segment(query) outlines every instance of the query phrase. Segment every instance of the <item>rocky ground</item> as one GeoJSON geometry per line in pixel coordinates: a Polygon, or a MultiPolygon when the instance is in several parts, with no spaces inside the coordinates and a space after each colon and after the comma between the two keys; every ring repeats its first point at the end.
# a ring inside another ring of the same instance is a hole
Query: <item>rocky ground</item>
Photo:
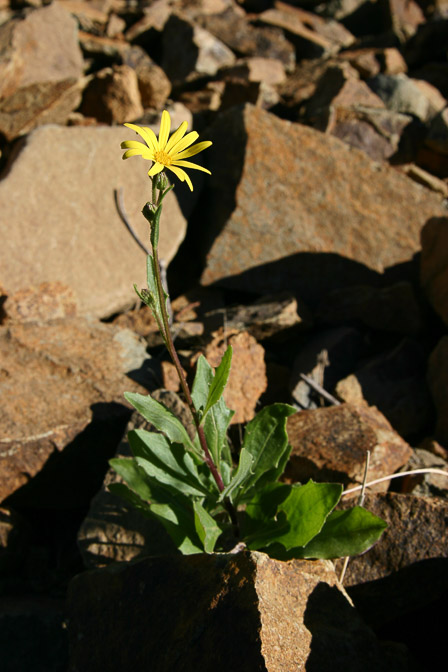
{"type": "MultiPolygon", "coordinates": [[[[147,241],[146,223],[139,212],[151,193],[142,160],[121,161],[120,142],[133,136],[121,123],[134,121],[158,129],[161,110],[168,109],[175,127],[185,120],[214,146],[198,157],[213,175],[193,174],[194,193],[179,182],[164,203],[160,250],[171,291],[176,343],[189,377],[201,352],[216,366],[227,342],[233,345],[234,361],[226,400],[236,411],[230,437],[236,451],[242,427],[262,405],[283,400],[298,408],[287,424],[293,453],[285,477],[291,480],[336,480],[348,486],[362,482],[366,450],[371,450],[370,479],[421,466],[448,470],[448,3],[444,0],[295,0],[290,3],[267,0],[57,0],[53,2],[0,0],[0,194],[2,233],[0,252],[0,646],[4,672],[90,670],[72,637],[72,658],[69,664],[66,597],[69,583],[73,633],[91,612],[87,568],[98,568],[152,554],[173,552],[162,530],[146,525],[107,492],[107,459],[126,452],[125,427],[138,421],[123,400],[123,391],[149,391],[188,421],[176,380],[150,314],[136,303],[133,284],[145,285],[145,255],[125,224],[126,219],[142,241],[147,241]]],[[[374,550],[350,562],[344,584],[357,608],[355,625],[336,598],[334,606],[349,621],[325,621],[314,641],[325,642],[332,631],[335,657],[321,658],[317,646],[307,656],[306,670],[433,670],[443,651],[448,583],[447,477],[430,475],[386,481],[369,494],[365,505],[389,521],[390,527],[374,550]]],[[[259,558],[236,560],[230,571],[259,576],[261,602],[272,599],[272,566],[259,558]]],[[[283,670],[271,650],[248,664],[250,669],[283,670]]],[[[106,580],[99,579],[102,600],[118,599],[106,580]]],[[[315,583],[336,584],[319,568],[315,583]]],[[[283,610],[291,608],[285,583],[283,610]]],[[[204,571],[213,574],[212,559],[204,571]]]]}

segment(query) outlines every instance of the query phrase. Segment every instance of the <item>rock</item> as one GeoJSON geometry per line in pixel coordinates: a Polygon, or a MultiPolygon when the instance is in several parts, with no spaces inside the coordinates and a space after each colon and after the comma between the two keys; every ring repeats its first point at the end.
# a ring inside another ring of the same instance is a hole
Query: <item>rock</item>
{"type": "Polygon", "coordinates": [[[264,360],[264,349],[249,333],[232,330],[220,329],[215,334],[213,339],[206,347],[204,355],[212,367],[218,366],[228,346],[231,345],[233,350],[232,365],[227,385],[223,395],[227,405],[230,409],[235,411],[231,424],[249,422],[255,415],[255,410],[259,399],[267,387],[266,368],[264,360]]]}
{"type": "Polygon", "coordinates": [[[446,475],[432,473],[409,475],[400,480],[400,492],[421,496],[448,497],[448,462],[441,457],[421,448],[415,448],[409,462],[402,469],[402,471],[425,469],[432,468],[444,471],[446,475]]]}
{"type": "Polygon", "coordinates": [[[142,48],[137,46],[132,46],[124,55],[124,63],[135,70],[137,77],[139,90],[142,104],[144,108],[152,108],[160,111],[164,106],[171,91],[171,84],[168,78],[162,69],[157,64],[153,62],[142,48]]]}
{"type": "Polygon", "coordinates": [[[381,4],[385,8],[386,18],[396,36],[403,42],[404,42],[414,35],[418,28],[425,20],[423,12],[418,3],[413,0],[386,0],[381,4]]]}
{"type": "MultiPolygon", "coordinates": [[[[415,622],[422,607],[438,599],[448,588],[447,570],[448,541],[446,527],[446,518],[448,511],[448,502],[439,498],[390,493],[384,494],[376,493],[367,495],[363,506],[388,522],[388,527],[377,544],[365,554],[350,559],[344,582],[357,607],[367,622],[374,627],[383,627],[408,612],[419,632],[426,634],[424,617],[415,622]]],[[[340,566],[340,560],[335,565],[340,566]]],[[[424,637],[425,644],[428,639],[424,637]]]]}
{"type": "Polygon", "coordinates": [[[425,139],[425,144],[434,151],[443,155],[448,155],[448,102],[444,101],[447,106],[443,109],[439,110],[437,115],[433,118],[427,135],[425,139]]]}
{"type": "Polygon", "coordinates": [[[102,34],[106,30],[106,26],[108,22],[108,12],[103,4],[104,10],[101,6],[102,3],[96,3],[92,7],[92,3],[81,0],[63,0],[59,3],[63,6],[65,10],[75,17],[81,30],[96,35],[102,34]]]}
{"type": "MultiPolygon", "coordinates": [[[[104,431],[103,444],[97,451],[96,458],[85,465],[86,456],[78,444],[79,471],[85,470],[83,486],[75,477],[76,470],[70,473],[71,483],[68,490],[84,489],[96,464],[110,447],[108,432],[120,425],[128,414],[123,398],[124,390],[140,390],[140,386],[132,382],[125,374],[138,371],[147,358],[145,344],[131,332],[77,317],[44,323],[17,323],[0,329],[0,341],[2,368],[2,389],[0,454],[2,465],[0,472],[0,502],[23,486],[39,472],[51,457],[52,463],[57,463],[58,454],[71,444],[71,455],[76,449],[75,439],[95,420],[109,422],[109,430],[104,431]]],[[[63,478],[61,482],[52,486],[52,491],[63,490],[63,478]]],[[[83,443],[89,444],[86,436],[83,443]]]]}
{"type": "Polygon", "coordinates": [[[72,289],[58,282],[52,283],[43,283],[40,285],[21,290],[12,295],[7,297],[3,307],[6,315],[6,319],[17,322],[27,322],[44,321],[68,317],[74,317],[77,313],[77,303],[76,298],[72,289]]]}
{"type": "Polygon", "coordinates": [[[208,332],[215,330],[222,326],[228,329],[243,330],[248,331],[256,340],[260,341],[273,338],[277,341],[286,340],[301,327],[311,326],[311,318],[307,313],[305,308],[301,306],[301,315],[298,314],[298,305],[296,300],[290,293],[285,292],[277,295],[265,296],[249,306],[238,306],[213,310],[205,315],[205,327],[208,332]]]}
{"type": "Polygon", "coordinates": [[[389,110],[405,114],[410,114],[425,122],[429,121],[442,109],[446,102],[441,95],[434,92],[433,88],[429,83],[415,81],[403,73],[395,75],[390,75],[380,74],[368,81],[369,85],[372,89],[384,102],[389,110]]]}
{"type": "Polygon", "coordinates": [[[231,8],[224,12],[197,18],[201,25],[227,45],[239,57],[259,57],[275,59],[280,61],[288,72],[294,68],[295,60],[295,51],[293,46],[285,37],[280,29],[273,27],[259,27],[251,25],[246,18],[231,8]]]}
{"type": "Polygon", "coordinates": [[[405,174],[419,184],[421,184],[437,193],[442,194],[446,199],[448,196],[448,185],[445,181],[440,179],[414,164],[403,164],[400,168],[405,174]]]}
{"type": "Polygon", "coordinates": [[[331,109],[337,110],[342,109],[346,111],[358,105],[376,108],[385,108],[382,100],[370,90],[367,84],[360,80],[358,72],[346,63],[335,65],[330,65],[319,80],[315,93],[308,102],[306,108],[306,114],[313,124],[324,130],[326,125],[321,122],[322,117],[327,120],[331,109]]]}
{"type": "Polygon", "coordinates": [[[9,140],[26,133],[37,126],[47,123],[65,123],[69,115],[80,104],[81,92],[78,81],[83,72],[83,61],[77,38],[77,29],[75,20],[57,3],[34,10],[22,18],[14,18],[0,26],[0,132],[9,140]]]}
{"type": "Polygon", "coordinates": [[[421,243],[422,249],[420,267],[420,280],[427,297],[435,310],[448,326],[448,217],[434,217],[427,222],[421,233],[421,243]]]}
{"type": "MultiPolygon", "coordinates": [[[[176,553],[176,549],[162,525],[156,521],[148,518],[121,498],[108,491],[109,484],[121,482],[124,480],[110,467],[106,474],[101,488],[91,501],[88,513],[78,532],[78,545],[85,567],[96,568],[119,562],[128,562],[149,555],[171,554],[176,553]]],[[[191,416],[187,407],[175,393],[155,391],[151,395],[173,411],[187,425],[191,416]]],[[[151,427],[138,413],[134,411],[115,454],[119,458],[131,456],[127,435],[130,430],[143,428],[150,431],[151,427]]]]}
{"type": "Polygon", "coordinates": [[[403,281],[383,288],[362,285],[332,291],[323,299],[318,308],[316,317],[322,324],[345,324],[349,323],[362,324],[370,328],[409,335],[418,333],[422,327],[422,318],[412,285],[408,282],[403,281]]]}
{"type": "Polygon", "coordinates": [[[443,336],[431,354],[428,364],[428,383],[437,411],[437,421],[435,434],[437,439],[446,447],[448,446],[448,388],[447,384],[448,376],[448,336],[443,336]]]}
{"type": "Polygon", "coordinates": [[[208,31],[192,23],[180,15],[172,14],[166,24],[163,33],[164,53],[162,61],[162,67],[172,82],[178,84],[197,75],[215,75],[220,68],[231,65],[236,61],[235,57],[231,50],[220,40],[208,31]]]}
{"type": "Polygon", "coordinates": [[[266,112],[247,106],[221,114],[207,135],[215,142],[207,163],[213,174],[206,184],[202,214],[208,224],[207,238],[202,244],[208,246],[205,269],[202,276],[202,284],[219,283],[228,287],[267,293],[286,288],[297,293],[311,308],[319,295],[342,286],[363,283],[388,267],[409,261],[420,248],[419,239],[420,231],[427,218],[444,213],[440,198],[386,166],[378,166],[359,151],[349,148],[338,140],[301,125],[281,120],[266,112]],[[235,193],[234,200],[228,198],[227,192],[235,193]],[[225,197],[221,187],[227,185],[225,197]],[[230,133],[235,140],[229,145],[230,133]],[[281,162],[278,151],[281,146],[281,162]]]}
{"type": "Polygon", "coordinates": [[[318,407],[322,405],[322,400],[301,376],[303,374],[312,379],[322,387],[328,391],[332,390],[340,379],[344,377],[355,368],[362,348],[362,338],[360,333],[352,328],[343,327],[319,331],[314,338],[310,338],[301,347],[297,348],[297,354],[293,363],[290,380],[291,393],[294,400],[302,409],[309,409],[318,407]]]}
{"type": "Polygon", "coordinates": [[[11,672],[31,668],[37,672],[61,672],[66,669],[68,661],[68,639],[65,621],[65,603],[63,599],[43,595],[35,596],[21,596],[3,596],[0,605],[0,645],[2,652],[2,662],[5,672],[11,672]]]}
{"type": "Polygon", "coordinates": [[[323,561],[276,561],[260,552],[146,558],[130,565],[96,570],[79,575],[71,582],[69,591],[70,655],[69,671],[95,672],[106,669],[111,672],[140,668],[150,659],[153,669],[164,672],[176,667],[186,672],[199,669],[220,672],[251,670],[269,671],[313,669],[334,670],[334,659],[349,672],[358,671],[361,658],[366,672],[392,669],[372,632],[363,625],[338,584],[330,563],[323,561]]]}
{"type": "MultiPolygon", "coordinates": [[[[287,421],[287,431],[292,450],[290,458],[283,477],[290,482],[305,482],[310,478],[319,482],[330,480],[340,482],[347,486],[352,483],[360,484],[363,480],[366,458],[366,451],[370,451],[369,481],[392,474],[407,462],[413,450],[392,428],[386,419],[376,408],[365,405],[340,404],[342,405],[306,411],[301,411],[289,417],[287,421]]],[[[386,481],[373,487],[380,491],[387,490],[389,483],[386,481]]]]}
{"type": "Polygon", "coordinates": [[[100,68],[105,63],[116,63],[122,60],[123,54],[127,49],[128,45],[121,39],[107,37],[86,32],[79,31],[79,41],[83,51],[88,58],[98,62],[100,68]]]}
{"type": "Polygon", "coordinates": [[[369,361],[343,380],[339,381],[334,391],[337,397],[348,403],[358,403],[363,399],[369,404],[378,408],[402,437],[409,439],[425,429],[432,416],[432,404],[426,380],[426,352],[417,341],[405,339],[391,351],[382,354],[369,361]]]}
{"type": "MultiPolygon", "coordinates": [[[[146,287],[145,255],[121,221],[113,196],[113,190],[122,187],[124,203],[130,223],[142,241],[148,242],[148,226],[140,211],[151,190],[146,173],[149,167],[139,158],[124,162],[121,158],[120,142],[133,137],[133,132],[123,128],[87,127],[62,128],[48,126],[36,130],[21,144],[21,151],[11,163],[0,183],[0,201],[4,204],[2,214],[11,232],[1,249],[2,280],[9,294],[43,282],[59,282],[72,288],[77,298],[80,313],[106,317],[135,303],[134,281],[140,287],[146,287]]],[[[165,199],[161,230],[159,256],[169,264],[186,232],[186,223],[174,195],[165,199]]]]}
{"type": "MultiPolygon", "coordinates": [[[[258,20],[264,24],[281,28],[286,34],[295,47],[298,60],[306,58],[318,58],[336,53],[341,45],[340,40],[331,38],[318,29],[325,25],[325,21],[316,16],[313,22],[315,24],[310,27],[309,13],[289,6],[284,3],[276,3],[276,8],[266,10],[259,15],[258,20]]],[[[354,41],[354,38],[347,30],[343,40],[347,46],[354,41]]]]}
{"type": "Polygon", "coordinates": [[[84,91],[80,111],[87,117],[94,117],[97,121],[109,124],[131,122],[136,120],[144,113],[139,88],[139,84],[136,72],[127,65],[116,65],[111,68],[106,68],[96,73],[84,91]]]}
{"type": "Polygon", "coordinates": [[[400,51],[392,46],[388,48],[385,48],[380,52],[379,57],[382,64],[382,70],[385,75],[394,75],[407,72],[407,65],[400,51]]]}
{"type": "Polygon", "coordinates": [[[251,82],[262,82],[273,86],[284,83],[286,76],[285,69],[282,63],[278,60],[270,58],[256,57],[252,57],[238,60],[234,65],[224,69],[222,73],[225,78],[236,78],[251,82]]]}

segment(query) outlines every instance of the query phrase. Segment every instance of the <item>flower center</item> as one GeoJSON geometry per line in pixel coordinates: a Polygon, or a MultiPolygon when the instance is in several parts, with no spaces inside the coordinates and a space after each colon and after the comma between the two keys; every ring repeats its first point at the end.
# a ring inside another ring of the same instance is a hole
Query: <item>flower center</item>
{"type": "Polygon", "coordinates": [[[172,160],[169,154],[162,150],[160,150],[154,153],[154,160],[159,163],[166,166],[170,166],[172,162],[172,160]]]}

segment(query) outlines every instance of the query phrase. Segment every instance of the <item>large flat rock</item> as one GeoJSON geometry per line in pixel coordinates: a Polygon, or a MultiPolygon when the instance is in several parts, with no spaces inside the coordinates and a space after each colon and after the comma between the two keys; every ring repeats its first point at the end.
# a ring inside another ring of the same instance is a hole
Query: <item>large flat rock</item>
{"type": "MultiPolygon", "coordinates": [[[[77,298],[79,313],[106,317],[131,305],[135,301],[134,282],[140,287],[146,287],[145,254],[130,234],[121,219],[115,203],[114,189],[123,188],[124,205],[130,222],[140,238],[149,247],[148,225],[141,213],[142,207],[151,197],[151,183],[146,174],[150,164],[138,157],[122,162],[121,141],[137,137],[131,130],[121,127],[59,127],[50,125],[36,129],[21,144],[19,150],[0,182],[0,201],[2,205],[2,220],[9,233],[3,240],[0,252],[0,266],[2,270],[2,285],[10,293],[44,282],[60,282],[72,288],[77,298]]],[[[159,255],[167,264],[171,261],[185,235],[186,223],[174,194],[170,193],[165,200],[161,224],[159,255]]],[[[178,184],[176,190],[189,189],[184,185],[178,184]]]]}
{"type": "Polygon", "coordinates": [[[387,166],[376,163],[362,152],[306,126],[282,120],[265,111],[248,105],[230,110],[218,118],[207,134],[215,144],[207,157],[212,174],[206,185],[208,197],[204,214],[207,224],[200,232],[208,236],[206,266],[201,280],[206,285],[218,281],[227,286],[258,292],[288,288],[312,299],[329,289],[375,277],[388,268],[409,261],[420,248],[420,230],[430,217],[443,213],[441,198],[387,166]]]}

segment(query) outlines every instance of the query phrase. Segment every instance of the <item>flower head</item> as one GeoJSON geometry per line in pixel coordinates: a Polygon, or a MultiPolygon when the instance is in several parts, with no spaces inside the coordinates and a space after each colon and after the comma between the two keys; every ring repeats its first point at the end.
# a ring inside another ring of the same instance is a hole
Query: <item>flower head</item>
{"type": "Polygon", "coordinates": [[[121,148],[126,150],[123,156],[123,160],[139,154],[143,158],[154,162],[148,173],[149,178],[168,168],[182,181],[186,181],[191,191],[194,189],[191,180],[183,168],[196,169],[211,174],[209,170],[188,161],[183,160],[202,151],[211,145],[212,141],[204,141],[191,146],[199,138],[198,133],[194,131],[185,135],[189,123],[184,121],[169,139],[171,121],[169,113],[165,110],[162,114],[160,129],[158,139],[151,128],[128,123],[123,125],[132,129],[142,137],[146,144],[133,140],[121,142],[121,148]]]}

